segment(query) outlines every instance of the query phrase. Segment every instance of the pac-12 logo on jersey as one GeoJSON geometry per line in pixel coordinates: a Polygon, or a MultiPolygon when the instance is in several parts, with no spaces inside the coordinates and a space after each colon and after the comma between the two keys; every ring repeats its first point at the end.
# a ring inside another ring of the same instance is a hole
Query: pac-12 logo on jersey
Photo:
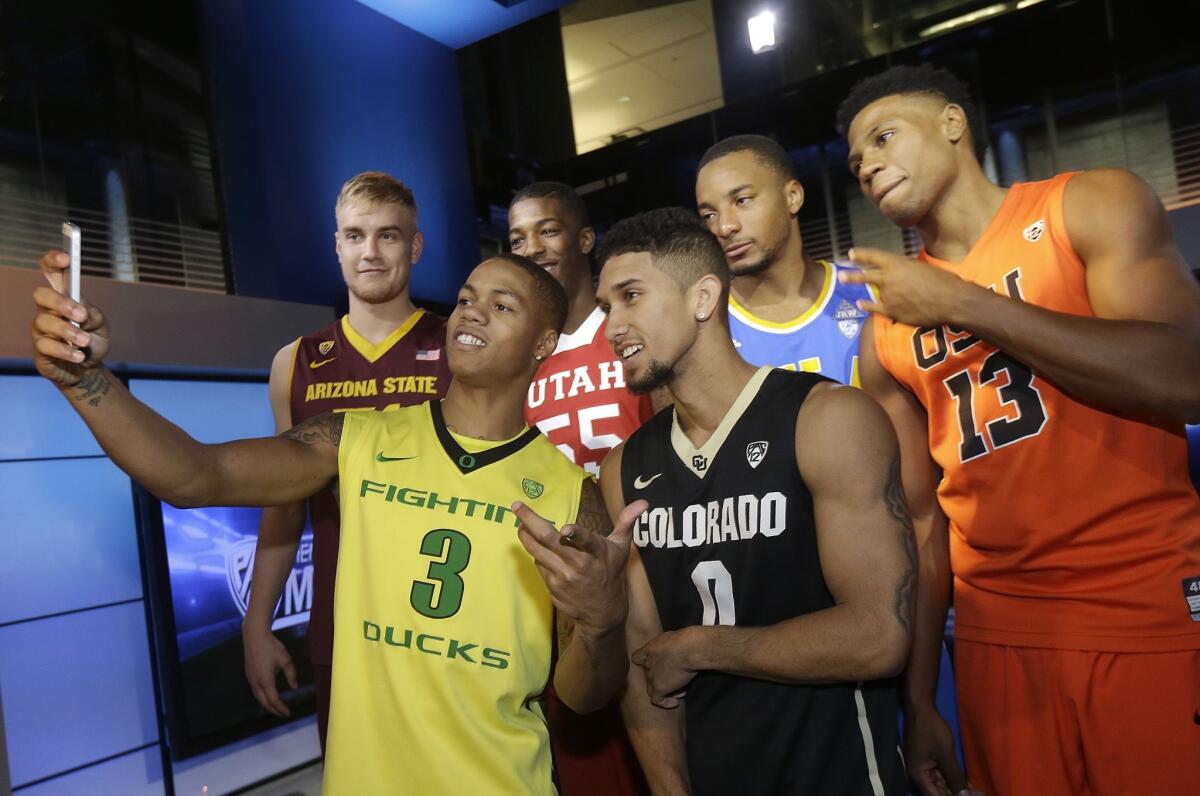
{"type": "Polygon", "coordinates": [[[1024,229],[1023,234],[1024,239],[1032,243],[1036,243],[1041,237],[1045,229],[1045,223],[1044,219],[1039,219],[1024,229]]]}
{"type": "Polygon", "coordinates": [[[837,321],[839,330],[846,338],[852,340],[858,335],[866,313],[859,309],[853,304],[843,299],[833,315],[837,321]]]}
{"type": "Polygon", "coordinates": [[[327,354],[333,347],[336,341],[330,340],[328,341],[324,341],[319,344],[318,349],[320,355],[323,356],[327,354]]]}
{"type": "MultiPolygon", "coordinates": [[[[273,631],[303,623],[308,621],[312,604],[313,592],[312,533],[306,533],[302,538],[293,568],[289,574],[271,627],[273,631]]],[[[252,579],[256,542],[255,538],[245,538],[227,548],[225,553],[227,582],[231,596],[243,618],[247,611],[252,579]]]]}
{"type": "Polygon", "coordinates": [[[747,461],[751,468],[755,470],[765,457],[769,444],[767,441],[755,441],[747,445],[746,452],[747,461]]]}

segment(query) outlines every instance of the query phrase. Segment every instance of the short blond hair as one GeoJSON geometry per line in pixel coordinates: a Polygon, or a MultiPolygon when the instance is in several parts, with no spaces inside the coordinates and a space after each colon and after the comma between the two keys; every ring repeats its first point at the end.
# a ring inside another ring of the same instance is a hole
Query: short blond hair
{"type": "Polygon", "coordinates": [[[408,207],[416,214],[417,208],[412,190],[399,180],[387,173],[375,171],[368,171],[355,175],[343,185],[334,208],[339,209],[352,201],[362,201],[370,205],[395,203],[408,207]]]}

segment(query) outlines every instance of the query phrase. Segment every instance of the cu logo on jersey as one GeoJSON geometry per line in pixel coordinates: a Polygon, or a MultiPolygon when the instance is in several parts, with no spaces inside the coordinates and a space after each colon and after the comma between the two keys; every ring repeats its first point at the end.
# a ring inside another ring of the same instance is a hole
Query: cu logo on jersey
{"type": "Polygon", "coordinates": [[[756,469],[765,457],[769,443],[766,441],[755,441],[747,445],[746,452],[746,458],[749,465],[752,469],[756,469]]]}
{"type": "Polygon", "coordinates": [[[702,471],[706,470],[708,462],[707,458],[698,454],[693,456],[692,463],[693,468],[697,471],[702,471]]]}

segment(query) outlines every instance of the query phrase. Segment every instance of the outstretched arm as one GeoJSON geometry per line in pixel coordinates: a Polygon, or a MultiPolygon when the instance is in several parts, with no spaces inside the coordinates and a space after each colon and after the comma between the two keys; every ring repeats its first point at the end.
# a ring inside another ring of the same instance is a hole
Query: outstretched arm
{"type": "Polygon", "coordinates": [[[1070,243],[1085,265],[1088,298],[1096,317],[1069,315],[1003,296],[926,264],[874,250],[855,249],[853,259],[864,266],[862,274],[847,272],[843,280],[873,283],[881,292],[881,301],[864,307],[915,326],[947,324],[969,331],[1010,354],[1067,392],[1114,411],[1161,417],[1175,422],[1200,423],[1200,288],[1174,244],[1170,224],[1160,200],[1143,180],[1123,170],[1105,169],[1081,173],[1069,180],[1064,197],[1064,218],[1070,243]]]}
{"type": "MultiPolygon", "coordinates": [[[[302,499],[329,483],[337,474],[337,449],[343,418],[330,414],[309,421],[276,438],[242,440],[218,445],[203,445],[135,399],[118,379],[103,367],[102,358],[108,349],[107,323],[99,310],[75,303],[50,287],[41,287],[33,293],[38,310],[32,331],[35,364],[40,373],[58,386],[115,463],[154,494],[177,506],[226,505],[277,505],[302,499]],[[80,319],[82,328],[76,329],[67,319],[80,319]]],[[[66,264],[53,251],[42,261],[53,286],[66,264]]]]}
{"type": "Polygon", "coordinates": [[[663,634],[633,654],[631,661],[644,667],[654,701],[665,706],[673,703],[671,695],[686,687],[697,671],[709,670],[784,683],[872,680],[897,675],[908,656],[916,578],[916,548],[900,481],[896,437],[885,414],[868,395],[849,387],[817,387],[801,407],[796,423],[796,447],[799,472],[812,493],[821,568],[835,606],[764,627],[694,626],[663,634]]]}

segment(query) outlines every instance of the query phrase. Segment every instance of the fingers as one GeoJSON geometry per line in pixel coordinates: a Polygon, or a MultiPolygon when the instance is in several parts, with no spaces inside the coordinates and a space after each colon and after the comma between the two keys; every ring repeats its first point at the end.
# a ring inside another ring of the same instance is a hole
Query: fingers
{"type": "Polygon", "coordinates": [[[857,265],[872,268],[885,268],[893,261],[896,255],[883,250],[865,247],[854,247],[847,252],[848,259],[857,265]]]}
{"type": "Polygon", "coordinates": [[[80,328],[90,332],[100,329],[106,325],[107,320],[103,312],[98,308],[87,303],[84,308],[86,317],[85,320],[81,321],[80,328]]]}
{"type": "Polygon", "coordinates": [[[632,529],[639,517],[649,509],[649,503],[644,500],[637,500],[624,508],[619,515],[613,530],[607,539],[627,549],[630,543],[632,535],[632,529]]]}
{"type": "Polygon", "coordinates": [[[871,275],[878,275],[879,271],[875,271],[870,274],[864,270],[847,270],[838,271],[838,278],[840,283],[847,284],[865,284],[874,281],[871,275]]]}
{"type": "Polygon", "coordinates": [[[295,689],[299,687],[299,682],[297,673],[293,662],[290,655],[285,655],[281,663],[282,669],[286,680],[290,688],[295,689]]]}
{"type": "Polygon", "coordinates": [[[33,294],[34,301],[40,312],[46,312],[81,323],[87,321],[89,316],[87,308],[63,295],[51,287],[37,287],[33,294]]]}
{"type": "Polygon", "coordinates": [[[40,336],[48,336],[82,348],[90,344],[92,336],[59,316],[44,312],[40,312],[36,315],[33,323],[34,329],[40,336]]]}
{"type": "Polygon", "coordinates": [[[886,308],[881,302],[864,299],[860,299],[856,301],[856,305],[860,310],[864,312],[882,314],[891,318],[886,308]]]}
{"type": "MultiPolygon", "coordinates": [[[[521,527],[528,535],[529,539],[539,545],[559,559],[565,558],[569,560],[576,556],[589,545],[594,545],[591,533],[584,527],[574,524],[564,526],[561,533],[553,524],[539,515],[531,508],[520,502],[514,502],[511,508],[521,521],[521,527]]],[[[527,550],[539,561],[543,560],[527,545],[527,550]]]]}
{"type": "Polygon", "coordinates": [[[281,700],[275,687],[272,668],[272,677],[268,679],[264,678],[251,682],[251,690],[257,702],[267,711],[283,719],[290,715],[290,711],[286,704],[281,700]]]}
{"type": "Polygon", "coordinates": [[[63,272],[70,266],[70,257],[61,250],[50,250],[41,258],[40,265],[43,273],[54,290],[61,292],[63,285],[63,272]]]}
{"type": "Polygon", "coordinates": [[[571,576],[570,570],[560,553],[552,549],[540,539],[534,536],[528,526],[523,523],[518,529],[518,538],[521,544],[531,556],[542,571],[543,579],[550,583],[546,573],[552,573],[555,577],[564,578],[571,576]]]}

